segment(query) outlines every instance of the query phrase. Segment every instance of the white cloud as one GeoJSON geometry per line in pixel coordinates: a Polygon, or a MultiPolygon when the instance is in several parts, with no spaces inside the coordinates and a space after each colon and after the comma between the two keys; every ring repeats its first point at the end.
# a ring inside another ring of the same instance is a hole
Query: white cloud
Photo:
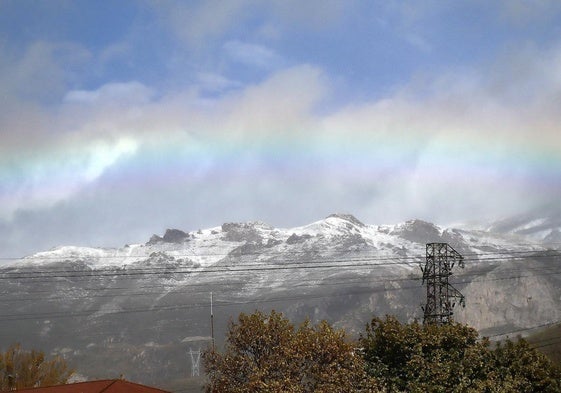
{"type": "Polygon", "coordinates": [[[253,37],[257,34],[263,37],[273,38],[279,28],[301,28],[321,30],[331,25],[345,14],[344,10],[349,7],[354,7],[353,3],[336,0],[311,0],[304,2],[296,0],[275,0],[266,2],[251,0],[208,0],[199,2],[161,1],[151,1],[152,6],[159,12],[162,24],[169,27],[178,38],[192,48],[200,48],[215,39],[221,40],[233,27],[243,25],[252,32],[253,37]],[[257,19],[261,20],[262,24],[255,27],[254,32],[251,23],[245,23],[257,19]]]}
{"type": "Polygon", "coordinates": [[[262,45],[252,44],[235,40],[226,42],[223,46],[227,54],[232,60],[246,65],[264,68],[275,68],[282,64],[282,59],[272,50],[262,45]]]}
{"type": "MultiPolygon", "coordinates": [[[[2,211],[50,206],[53,202],[75,197],[90,184],[103,181],[103,175],[125,158],[144,160],[146,151],[153,153],[155,179],[137,187],[153,190],[152,181],[164,182],[158,195],[148,192],[137,203],[179,201],[185,193],[192,194],[193,203],[176,205],[186,214],[205,215],[194,210],[212,206],[206,213],[213,217],[230,214],[240,218],[269,220],[274,224],[302,216],[302,222],[330,211],[351,211],[368,222],[385,221],[418,217],[440,221],[458,221],[467,216],[497,216],[543,202],[543,196],[533,189],[532,176],[539,176],[540,168],[533,168],[532,157],[523,155],[531,149],[537,152],[548,150],[561,156],[558,126],[561,116],[548,98],[558,97],[561,89],[557,66],[561,51],[553,47],[548,52],[535,49],[515,53],[517,62],[507,53],[500,63],[478,69],[458,69],[408,84],[383,99],[351,104],[326,112],[320,106],[334,94],[327,75],[318,67],[303,65],[278,71],[262,82],[249,86],[241,86],[216,74],[198,74],[199,87],[204,84],[220,93],[211,98],[201,97],[198,88],[165,96],[137,82],[107,84],[94,90],[69,92],[57,116],[42,118],[28,124],[45,141],[22,155],[37,160],[30,168],[22,161],[19,171],[29,174],[25,181],[9,183],[20,199],[3,196],[2,211]],[[526,95],[523,101],[514,99],[518,94],[526,95]],[[502,73],[492,73],[495,66],[502,73]]],[[[557,198],[560,191],[553,188],[546,198],[557,198]]]]}
{"type": "Polygon", "coordinates": [[[197,84],[203,91],[218,92],[222,92],[229,89],[242,87],[242,84],[240,82],[226,78],[225,76],[219,74],[207,72],[202,72],[197,74],[197,84]]]}
{"type": "Polygon", "coordinates": [[[250,86],[243,90],[228,96],[216,104],[212,121],[212,133],[218,133],[226,138],[241,144],[246,143],[251,146],[267,143],[271,137],[280,139],[293,137],[307,139],[317,131],[312,123],[314,110],[329,91],[320,69],[305,65],[280,71],[258,85],[250,86]]]}
{"type": "Polygon", "coordinates": [[[0,202],[3,206],[0,210],[0,218],[10,219],[16,211],[22,209],[27,210],[44,209],[71,197],[88,184],[94,181],[119,160],[134,153],[139,146],[133,138],[121,137],[115,140],[87,140],[81,144],[76,144],[73,137],[65,140],[58,140],[56,144],[43,147],[44,151],[38,151],[33,159],[20,163],[20,167],[15,170],[4,174],[6,190],[0,194],[0,202]]]}
{"type": "MultiPolygon", "coordinates": [[[[104,240],[114,237],[114,225],[103,216],[119,221],[122,228],[144,228],[149,233],[167,225],[203,226],[229,220],[261,219],[276,225],[303,224],[335,211],[348,211],[371,223],[417,217],[443,222],[508,214],[560,197],[561,45],[544,47],[553,38],[528,35],[537,41],[503,48],[502,56],[490,65],[487,52],[509,40],[499,38],[483,50],[480,65],[451,68],[437,60],[438,71],[415,75],[380,98],[339,103],[352,95],[352,86],[339,95],[337,88],[356,71],[351,62],[341,75],[330,75],[321,64],[288,66],[291,50],[304,48],[290,39],[300,34],[312,40],[319,31],[333,27],[342,32],[340,21],[352,21],[360,7],[357,2],[276,0],[261,2],[253,0],[169,1],[151,1],[162,23],[155,27],[145,9],[113,44],[91,51],[73,43],[36,41],[23,48],[0,46],[0,218],[15,217],[25,223],[28,233],[37,233],[39,225],[63,227],[81,217],[80,227],[104,228],[104,240]],[[125,69],[131,70],[130,81],[119,79],[125,69]],[[138,32],[154,31],[148,43],[138,32]],[[161,42],[156,54],[149,51],[161,42]],[[140,58],[150,61],[132,64],[140,58]]],[[[468,25],[429,24],[445,12],[458,17],[455,5],[421,1],[374,1],[372,24],[378,19],[392,43],[405,44],[397,53],[410,49],[428,59],[442,49],[446,58],[467,47],[442,48],[442,31],[457,33],[468,25]]],[[[502,12],[506,24],[517,24],[517,35],[536,28],[558,11],[554,1],[501,1],[496,4],[475,0],[467,5],[479,11],[502,12]]],[[[371,76],[372,82],[405,74],[398,72],[371,76]]],[[[544,31],[556,32],[556,28],[546,26],[544,31]]]]}
{"type": "Polygon", "coordinates": [[[112,83],[106,84],[97,89],[92,91],[84,90],[77,90],[69,91],[64,97],[63,102],[68,103],[79,103],[96,104],[113,105],[117,104],[122,105],[131,105],[147,103],[153,95],[153,91],[141,83],[135,81],[123,83],[112,83]]]}
{"type": "Polygon", "coordinates": [[[121,42],[116,42],[109,45],[102,50],[99,55],[99,59],[100,63],[104,66],[113,62],[123,61],[127,61],[126,59],[131,56],[133,49],[131,43],[124,41],[119,41],[121,42]]]}
{"type": "Polygon", "coordinates": [[[83,174],[83,179],[87,182],[91,182],[97,179],[106,169],[110,167],[123,157],[129,155],[134,154],[138,148],[138,142],[131,138],[122,137],[115,141],[110,143],[106,141],[101,141],[87,147],[86,159],[81,171],[83,174]]]}

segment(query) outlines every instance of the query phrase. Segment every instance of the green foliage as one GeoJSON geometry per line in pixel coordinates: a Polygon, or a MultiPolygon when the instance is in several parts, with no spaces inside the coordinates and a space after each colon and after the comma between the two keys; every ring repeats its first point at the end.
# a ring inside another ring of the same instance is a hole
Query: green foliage
{"type": "Polygon", "coordinates": [[[64,359],[57,357],[47,361],[43,352],[33,350],[29,351],[22,349],[19,344],[13,344],[4,353],[0,352],[0,391],[11,390],[15,390],[25,388],[49,386],[66,383],[73,371],[69,369],[64,359]]]}
{"type": "Polygon", "coordinates": [[[356,353],[355,345],[347,340],[344,331],[334,329],[324,321],[313,327],[308,320],[296,328],[282,314],[272,311],[269,315],[258,312],[248,315],[241,313],[237,323],[230,322],[224,354],[211,349],[204,353],[203,360],[210,381],[206,387],[206,392],[285,392],[292,393],[315,392],[327,393],[336,392],[374,392],[379,391],[373,379],[366,375],[363,358],[356,353]]]}
{"type": "Polygon", "coordinates": [[[454,323],[443,325],[422,325],[416,322],[409,324],[401,324],[396,318],[388,316],[385,320],[374,318],[367,327],[365,335],[359,339],[366,362],[369,374],[382,382],[389,392],[556,392],[561,391],[561,380],[559,371],[546,357],[530,347],[523,339],[515,343],[510,341],[492,350],[487,339],[480,340],[477,331],[465,325],[454,323]]]}

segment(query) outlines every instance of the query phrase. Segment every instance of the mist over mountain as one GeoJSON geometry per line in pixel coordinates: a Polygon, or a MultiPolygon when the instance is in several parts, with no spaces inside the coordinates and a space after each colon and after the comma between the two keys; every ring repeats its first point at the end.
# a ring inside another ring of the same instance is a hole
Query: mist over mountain
{"type": "Polygon", "coordinates": [[[216,340],[221,345],[228,320],[243,312],[277,309],[297,323],[308,317],[315,321],[324,319],[356,336],[374,315],[394,314],[404,321],[422,318],[421,303],[425,301],[426,288],[422,286],[420,265],[425,263],[425,243],[446,242],[465,257],[465,269],[455,269],[451,281],[466,297],[466,309],[456,309],[455,319],[471,325],[493,338],[529,332],[534,328],[561,320],[561,283],[558,248],[553,246],[559,234],[559,217],[542,218],[522,217],[493,224],[486,229],[446,228],[418,219],[392,225],[369,225],[348,214],[334,214],[305,226],[287,229],[275,228],[262,222],[226,223],[219,227],[193,231],[170,229],[141,243],[114,249],[63,246],[15,261],[0,269],[2,336],[4,343],[16,342],[63,356],[86,378],[111,378],[123,374],[131,380],[163,387],[177,386],[190,374],[188,351],[207,347],[210,334],[210,298],[212,293],[216,340]]]}

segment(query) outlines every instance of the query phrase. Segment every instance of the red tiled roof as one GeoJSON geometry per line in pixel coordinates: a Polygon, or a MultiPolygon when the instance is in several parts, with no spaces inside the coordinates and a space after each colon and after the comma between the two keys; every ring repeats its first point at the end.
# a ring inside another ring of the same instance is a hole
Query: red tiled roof
{"type": "Polygon", "coordinates": [[[85,382],[62,385],[47,387],[42,387],[16,390],[19,393],[93,393],[170,393],[163,390],[142,385],[130,382],[125,380],[118,379],[116,380],[102,380],[85,382]]]}

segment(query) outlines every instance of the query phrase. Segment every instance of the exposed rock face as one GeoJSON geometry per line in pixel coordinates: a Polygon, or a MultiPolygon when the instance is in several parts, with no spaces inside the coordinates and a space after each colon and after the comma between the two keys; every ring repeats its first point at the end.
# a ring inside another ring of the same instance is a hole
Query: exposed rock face
{"type": "Polygon", "coordinates": [[[163,237],[163,241],[169,243],[181,243],[188,239],[189,235],[186,233],[180,230],[176,229],[167,229],[163,237]]]}
{"type": "Polygon", "coordinates": [[[241,241],[258,242],[260,243],[262,239],[261,235],[263,231],[269,231],[273,229],[265,224],[258,222],[253,223],[226,223],[222,225],[222,230],[224,234],[224,240],[231,241],[241,241]]]}
{"type": "Polygon", "coordinates": [[[397,226],[395,230],[390,233],[396,235],[404,239],[414,242],[421,243],[442,242],[441,231],[433,224],[418,219],[409,221],[404,224],[397,226]]]}
{"type": "Polygon", "coordinates": [[[339,218],[347,221],[359,227],[365,227],[365,224],[352,215],[350,214],[346,214],[339,213],[335,214],[332,214],[327,217],[330,218],[339,218]]]}
{"type": "Polygon", "coordinates": [[[300,236],[293,233],[286,241],[287,244],[292,245],[304,242],[307,240],[312,238],[312,236],[308,234],[305,234],[300,236]]]}
{"type": "Polygon", "coordinates": [[[147,245],[153,245],[163,241],[163,239],[162,237],[155,234],[151,236],[149,240],[146,244],[147,245]]]}
{"type": "Polygon", "coordinates": [[[178,229],[167,229],[163,237],[159,236],[155,234],[151,236],[150,240],[145,245],[153,245],[164,242],[167,243],[182,243],[189,240],[189,234],[178,229]]]}
{"type": "Polygon", "coordinates": [[[478,276],[461,290],[468,300],[465,309],[459,309],[456,314],[459,320],[466,322],[478,329],[484,334],[499,334],[516,330],[522,330],[510,336],[516,336],[520,333],[524,333],[523,329],[528,329],[541,324],[555,322],[561,320],[560,291],[561,279],[556,275],[543,275],[549,268],[543,258],[539,257],[535,260],[529,260],[522,264],[516,261],[499,264],[486,274],[478,276]]]}

